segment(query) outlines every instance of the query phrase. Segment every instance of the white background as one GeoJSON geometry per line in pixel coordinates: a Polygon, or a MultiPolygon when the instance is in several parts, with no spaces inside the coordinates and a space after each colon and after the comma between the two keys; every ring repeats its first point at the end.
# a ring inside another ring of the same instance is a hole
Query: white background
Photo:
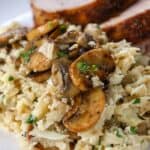
{"type": "Polygon", "coordinates": [[[29,1],[31,0],[0,0],[0,24],[1,24],[15,17],[25,13],[29,11],[30,9],[29,1]]]}

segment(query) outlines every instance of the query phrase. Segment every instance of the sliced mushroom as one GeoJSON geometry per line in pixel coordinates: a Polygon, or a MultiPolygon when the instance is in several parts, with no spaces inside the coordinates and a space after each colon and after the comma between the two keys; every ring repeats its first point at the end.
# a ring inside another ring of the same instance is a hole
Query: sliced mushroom
{"type": "Polygon", "coordinates": [[[30,42],[34,45],[32,46],[39,47],[45,43],[46,41],[47,43],[47,39],[46,38],[42,38],[37,40],[36,40],[32,42],[30,42]]]}
{"type": "Polygon", "coordinates": [[[47,148],[43,147],[44,146],[40,143],[37,143],[34,148],[33,150],[60,150],[56,147],[51,147],[47,148]]]}
{"type": "MultiPolygon", "coordinates": [[[[75,98],[75,99],[74,103],[72,107],[69,111],[69,112],[66,113],[64,119],[63,118],[64,122],[65,124],[66,119],[67,121],[69,117],[70,118],[78,111],[81,104],[81,99],[79,98],[75,98]]],[[[71,131],[71,130],[70,129],[70,131],[71,131]]]]}
{"type": "Polygon", "coordinates": [[[68,24],[60,24],[54,32],[50,34],[49,38],[51,39],[55,39],[60,35],[66,32],[67,28],[68,28],[68,24]]]}
{"type": "Polygon", "coordinates": [[[95,47],[101,47],[99,46],[107,42],[108,40],[106,35],[103,31],[102,33],[102,30],[98,24],[89,24],[85,27],[84,31],[87,37],[90,38],[91,41],[94,41],[92,40],[96,41],[96,45],[98,45],[95,47]]]}
{"type": "Polygon", "coordinates": [[[92,85],[91,80],[88,78],[86,77],[93,75],[91,76],[95,75],[99,76],[99,78],[103,81],[105,81],[107,78],[108,74],[115,70],[115,64],[113,59],[111,55],[108,51],[101,49],[93,49],[83,54],[77,59],[72,63],[69,69],[69,72],[72,80],[75,86],[76,85],[80,90],[84,91],[88,90],[92,85]],[[81,66],[82,68],[78,68],[80,67],[78,64],[81,62],[87,62],[85,63],[89,65],[87,66],[85,65],[81,66]],[[86,72],[82,72],[82,71],[83,69],[85,69],[85,71],[86,72]],[[90,70],[93,69],[95,70],[90,70]],[[92,68],[93,67],[95,68],[92,68]]]}
{"type": "Polygon", "coordinates": [[[58,93],[59,93],[65,97],[73,97],[79,93],[78,87],[77,89],[74,85],[73,85],[69,76],[68,69],[69,69],[70,61],[65,58],[59,58],[61,59],[54,60],[52,64],[52,67],[51,72],[52,70],[51,78],[54,85],[57,89],[58,93]]]}
{"type": "Polygon", "coordinates": [[[61,33],[61,32],[58,27],[56,30],[49,35],[49,39],[53,39],[53,40],[57,38],[61,33]]]}
{"type": "Polygon", "coordinates": [[[31,54],[30,59],[27,65],[27,66],[31,71],[36,72],[40,72],[45,71],[49,69],[50,69],[51,65],[51,60],[48,59],[45,55],[40,52],[36,52],[38,51],[34,52],[35,53],[31,54]]]}
{"type": "Polygon", "coordinates": [[[27,39],[30,41],[32,41],[39,38],[40,37],[54,30],[59,24],[60,23],[56,20],[55,20],[48,22],[45,24],[30,31],[27,35],[27,39]]]}
{"type": "Polygon", "coordinates": [[[27,65],[30,70],[34,72],[40,72],[45,71],[49,69],[50,69],[52,61],[57,57],[57,50],[58,52],[57,48],[53,42],[49,42],[45,40],[44,42],[43,40],[39,48],[35,50],[36,49],[31,48],[29,49],[25,52],[25,56],[24,56],[27,62],[28,62],[27,65]]]}
{"type": "Polygon", "coordinates": [[[32,73],[27,76],[29,77],[33,80],[39,83],[42,83],[48,80],[50,76],[51,72],[51,70],[46,71],[42,72],[32,73]]]}
{"type": "Polygon", "coordinates": [[[50,42],[46,41],[39,47],[38,52],[40,52],[46,56],[49,60],[53,60],[53,59],[57,58],[58,53],[58,49],[55,43],[54,42],[50,42]]]}
{"type": "Polygon", "coordinates": [[[23,36],[24,38],[27,32],[27,28],[21,27],[19,28],[5,32],[1,34],[0,35],[0,46],[12,43],[17,41],[23,38],[23,36]]]}
{"type": "Polygon", "coordinates": [[[60,36],[57,38],[56,38],[55,42],[61,44],[69,44],[76,43],[78,39],[78,38],[81,33],[76,31],[69,31],[67,32],[61,36],[60,36]]]}
{"type": "Polygon", "coordinates": [[[105,97],[104,92],[99,88],[95,88],[97,89],[92,89],[92,90],[76,97],[75,98],[75,103],[71,110],[67,113],[63,120],[64,125],[69,131],[74,132],[79,132],[87,130],[96,124],[96,123],[100,117],[101,114],[104,108],[105,102],[105,97]]]}

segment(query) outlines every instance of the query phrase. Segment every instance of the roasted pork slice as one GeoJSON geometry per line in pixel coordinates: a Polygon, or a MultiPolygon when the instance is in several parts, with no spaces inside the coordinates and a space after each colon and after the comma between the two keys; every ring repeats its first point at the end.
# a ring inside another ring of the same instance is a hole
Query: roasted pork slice
{"type": "Polygon", "coordinates": [[[57,18],[60,19],[60,18],[75,24],[87,25],[85,24],[92,22],[98,23],[102,22],[124,10],[126,8],[138,0],[31,0],[31,6],[33,11],[35,23],[36,25],[40,25],[48,21],[48,20],[52,20],[57,18]]]}
{"type": "Polygon", "coordinates": [[[108,21],[107,21],[101,25],[102,29],[106,32],[109,38],[114,41],[118,41],[124,39],[128,40],[127,41],[131,42],[136,45],[143,49],[145,52],[149,52],[150,54],[150,0],[140,0],[127,10],[120,15],[120,16],[113,18],[108,21]]]}

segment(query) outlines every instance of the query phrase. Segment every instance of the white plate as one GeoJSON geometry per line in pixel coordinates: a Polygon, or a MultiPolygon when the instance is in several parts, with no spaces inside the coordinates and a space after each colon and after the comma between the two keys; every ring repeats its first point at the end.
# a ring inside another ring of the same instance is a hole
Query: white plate
{"type": "Polygon", "coordinates": [[[13,22],[18,22],[22,25],[24,26],[31,27],[33,26],[33,21],[32,17],[33,19],[32,14],[30,11],[26,13],[19,16],[8,21],[1,25],[2,26],[6,26],[13,22]]]}
{"type": "MultiPolygon", "coordinates": [[[[20,146],[19,141],[15,135],[11,133],[5,132],[7,131],[0,130],[0,150],[21,150],[20,146]]],[[[10,20],[0,26],[6,26],[13,22],[18,22],[22,25],[24,26],[31,27],[33,26],[33,21],[31,12],[28,12],[26,13],[11,20],[10,20]]]]}
{"type": "Polygon", "coordinates": [[[20,145],[17,138],[14,134],[10,133],[9,133],[5,131],[0,130],[0,150],[21,150],[20,145]]]}

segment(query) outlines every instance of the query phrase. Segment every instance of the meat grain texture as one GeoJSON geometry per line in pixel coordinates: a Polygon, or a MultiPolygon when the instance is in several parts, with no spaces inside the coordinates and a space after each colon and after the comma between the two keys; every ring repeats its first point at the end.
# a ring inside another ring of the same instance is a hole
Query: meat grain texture
{"type": "Polygon", "coordinates": [[[125,39],[130,42],[131,42],[142,49],[144,50],[142,51],[149,52],[150,54],[150,1],[148,0],[141,0],[136,3],[130,8],[119,16],[111,19],[112,20],[107,21],[101,25],[102,29],[106,32],[109,38],[114,41],[119,41],[123,39],[125,39]]]}
{"type": "Polygon", "coordinates": [[[84,0],[80,0],[76,1],[76,2],[72,0],[68,2],[69,1],[60,0],[56,2],[53,0],[42,0],[44,1],[36,0],[31,0],[31,6],[33,11],[35,24],[38,26],[48,21],[48,20],[52,20],[57,18],[59,19],[63,19],[72,23],[77,24],[85,25],[88,23],[100,23],[110,18],[111,17],[116,15],[123,11],[125,9],[132,4],[138,0],[93,0],[89,0],[85,2],[84,0]]]}

